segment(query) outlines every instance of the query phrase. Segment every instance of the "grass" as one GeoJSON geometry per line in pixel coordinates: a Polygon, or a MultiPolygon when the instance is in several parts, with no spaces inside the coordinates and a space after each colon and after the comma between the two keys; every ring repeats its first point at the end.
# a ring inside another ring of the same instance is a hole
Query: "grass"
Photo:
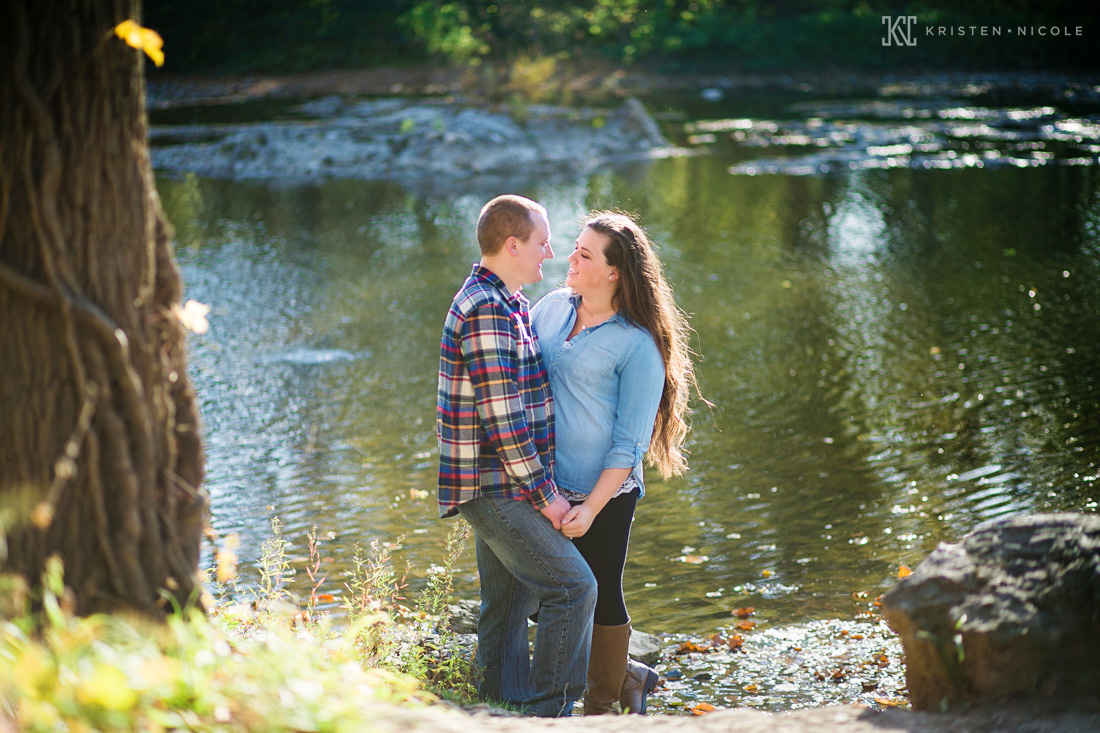
{"type": "Polygon", "coordinates": [[[399,604],[403,581],[390,562],[390,550],[377,544],[357,563],[358,571],[347,585],[351,595],[343,624],[316,612],[317,591],[324,579],[315,577],[310,601],[295,602],[281,586],[289,566],[278,526],[264,549],[262,592],[253,602],[220,607],[205,615],[195,608],[179,610],[163,624],[116,615],[79,618],[70,613],[60,560],[51,559],[38,598],[42,611],[29,613],[30,591],[16,579],[4,578],[0,591],[5,599],[4,618],[0,622],[0,729],[6,717],[16,729],[30,731],[126,729],[142,730],[357,731],[374,729],[386,705],[426,706],[447,698],[464,703],[472,701],[477,681],[473,658],[459,650],[446,618],[454,564],[464,547],[469,525],[458,524],[449,538],[445,555],[413,609],[399,604]]]}

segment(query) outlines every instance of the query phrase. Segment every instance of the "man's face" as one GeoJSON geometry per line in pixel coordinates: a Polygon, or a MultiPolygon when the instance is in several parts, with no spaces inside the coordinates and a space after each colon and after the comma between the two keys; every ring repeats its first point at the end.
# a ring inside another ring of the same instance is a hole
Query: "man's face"
{"type": "Polygon", "coordinates": [[[541,281],[543,277],[542,270],[543,261],[554,257],[550,242],[550,231],[547,219],[541,213],[533,212],[531,216],[535,226],[528,239],[517,244],[517,254],[524,285],[541,281]]]}

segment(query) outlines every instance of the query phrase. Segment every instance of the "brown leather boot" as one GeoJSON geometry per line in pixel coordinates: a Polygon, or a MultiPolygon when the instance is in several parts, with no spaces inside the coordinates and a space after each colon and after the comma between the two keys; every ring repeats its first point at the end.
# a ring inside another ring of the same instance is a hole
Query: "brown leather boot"
{"type": "Polygon", "coordinates": [[[629,623],[618,626],[605,626],[594,624],[587,679],[587,687],[584,694],[584,715],[600,715],[614,712],[613,703],[618,700],[623,684],[626,671],[628,645],[631,627],[629,623]]]}
{"type": "Polygon", "coordinates": [[[633,659],[628,659],[626,673],[619,697],[621,711],[625,713],[646,714],[646,696],[654,690],[658,681],[658,675],[656,671],[644,664],[633,659]]]}

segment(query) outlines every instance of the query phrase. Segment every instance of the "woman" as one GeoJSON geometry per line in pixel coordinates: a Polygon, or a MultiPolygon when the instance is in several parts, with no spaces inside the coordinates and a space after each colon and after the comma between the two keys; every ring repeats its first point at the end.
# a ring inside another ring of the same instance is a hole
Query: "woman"
{"type": "Polygon", "coordinates": [[[532,323],[542,349],[555,402],[555,481],[572,506],[562,522],[562,532],[573,540],[598,580],[598,593],[584,707],[586,715],[611,712],[617,699],[623,712],[645,713],[645,698],[656,686],[657,672],[627,657],[631,622],[623,599],[622,580],[630,528],[637,500],[644,495],[642,460],[645,454],[665,478],[682,473],[687,464],[681,448],[685,438],[688,391],[696,380],[686,339],[688,328],[684,314],[677,308],[650,240],[634,220],[620,213],[596,212],[587,218],[570,257],[566,287],[547,295],[532,309],[532,323]]]}

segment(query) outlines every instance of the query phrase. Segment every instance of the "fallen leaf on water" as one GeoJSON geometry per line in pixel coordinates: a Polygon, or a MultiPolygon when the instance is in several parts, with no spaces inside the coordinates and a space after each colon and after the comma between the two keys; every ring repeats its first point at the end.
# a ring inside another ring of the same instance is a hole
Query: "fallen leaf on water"
{"type": "Polygon", "coordinates": [[[335,599],[334,595],[330,593],[321,593],[323,594],[318,594],[317,599],[322,602],[333,602],[335,599]]]}
{"type": "Polygon", "coordinates": [[[769,577],[772,575],[772,571],[768,570],[764,570],[760,573],[762,577],[769,577]]]}
{"type": "Polygon", "coordinates": [[[893,699],[875,696],[874,701],[878,704],[889,707],[898,706],[903,706],[907,704],[907,700],[901,699],[893,699]]]}
{"type": "Polygon", "coordinates": [[[162,38],[157,32],[143,27],[134,21],[127,19],[116,26],[114,30],[116,35],[132,47],[144,51],[158,67],[163,65],[164,59],[162,38]]]}
{"type": "Polygon", "coordinates": [[[889,660],[888,656],[884,653],[877,653],[872,655],[872,661],[874,661],[876,665],[880,667],[884,667],[889,666],[889,660]]]}
{"type": "Polygon", "coordinates": [[[750,693],[755,693],[759,691],[759,686],[755,683],[750,683],[742,687],[742,689],[750,693]]]}
{"type": "Polygon", "coordinates": [[[704,715],[714,711],[715,707],[708,703],[703,702],[698,704],[691,708],[692,715],[704,715]]]}
{"type": "Polygon", "coordinates": [[[904,578],[912,574],[913,571],[907,566],[903,564],[901,564],[898,571],[898,579],[904,578]]]}
{"type": "Polygon", "coordinates": [[[883,596],[881,595],[877,597],[876,597],[872,604],[873,606],[877,607],[881,607],[883,603],[883,596]]]}
{"type": "Polygon", "coordinates": [[[739,648],[742,646],[744,639],[739,635],[735,634],[732,636],[727,638],[726,643],[729,649],[734,650],[739,648]]]}
{"type": "Polygon", "coordinates": [[[733,615],[737,616],[739,618],[747,618],[755,613],[755,607],[744,607],[742,608],[738,608],[733,611],[733,615]]]}
{"type": "Polygon", "coordinates": [[[695,555],[684,555],[674,559],[678,561],[690,564],[701,564],[709,560],[709,556],[695,555]]]}
{"type": "Polygon", "coordinates": [[[757,626],[756,622],[749,620],[745,620],[737,622],[736,627],[739,629],[747,631],[753,629],[757,626]]]}
{"type": "Polygon", "coordinates": [[[677,649],[676,654],[680,654],[700,652],[704,652],[708,651],[707,647],[704,647],[692,641],[687,641],[682,643],[681,643],[677,649]]]}

